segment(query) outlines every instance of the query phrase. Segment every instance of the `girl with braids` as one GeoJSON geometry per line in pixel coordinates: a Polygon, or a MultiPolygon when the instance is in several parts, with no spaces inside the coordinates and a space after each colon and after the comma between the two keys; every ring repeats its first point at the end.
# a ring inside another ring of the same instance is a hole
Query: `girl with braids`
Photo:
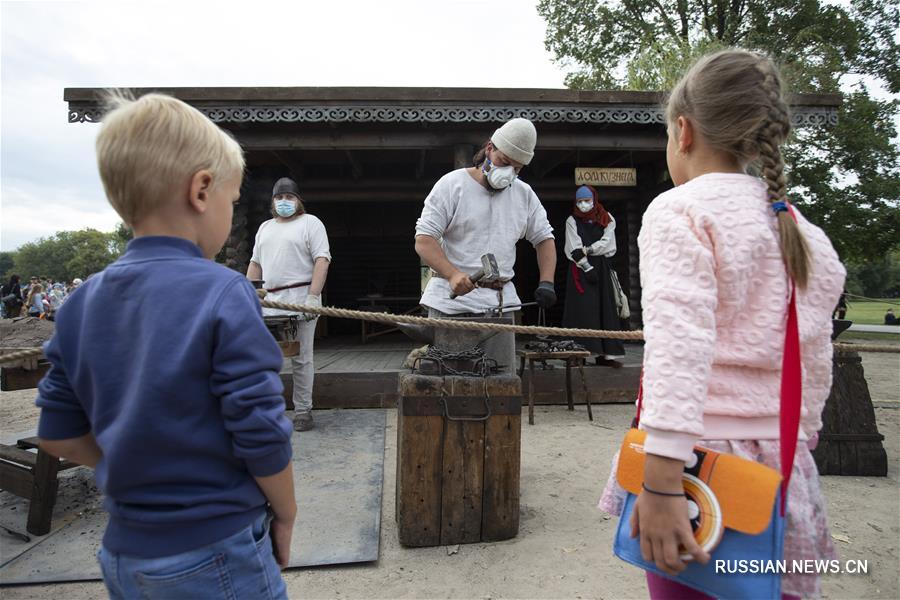
{"type": "MultiPolygon", "coordinates": [[[[826,235],[789,205],[780,146],[790,133],[790,119],[778,70],[767,57],[741,50],[725,50],[700,58],[671,92],[666,109],[668,132],[667,163],[675,187],[657,197],[646,211],[638,238],[645,338],[642,429],[646,429],[644,491],[638,496],[632,526],[645,558],[673,576],[686,567],[678,552],[679,543],[701,563],[710,559],[694,542],[680,480],[695,443],[779,468],[779,421],[781,365],[791,279],[796,283],[802,367],[802,404],[799,440],[812,440],[821,425],[821,413],[832,382],[831,312],[843,288],[846,273],[826,235]],[[762,177],[747,174],[752,166],[762,177]]],[[[784,560],[834,559],[817,471],[807,444],[799,443],[787,494],[784,560]]],[[[647,573],[650,598],[706,598],[702,594],[673,581],[647,573]]],[[[818,596],[819,586],[817,575],[788,573],[781,580],[785,598],[818,596]]],[[[599,505],[609,513],[620,514],[623,494],[612,475],[599,505]]]]}

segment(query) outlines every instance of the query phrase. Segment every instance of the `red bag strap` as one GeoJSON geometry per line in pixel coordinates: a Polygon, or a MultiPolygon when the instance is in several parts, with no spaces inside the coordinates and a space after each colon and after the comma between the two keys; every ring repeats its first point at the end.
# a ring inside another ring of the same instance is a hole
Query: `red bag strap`
{"type": "MultiPolygon", "coordinates": [[[[799,324],[796,306],[796,284],[791,278],[789,282],[790,290],[782,367],[780,417],[780,450],[782,481],[780,514],[784,517],[788,486],[791,476],[798,439],[801,414],[802,394],[802,376],[801,353],[799,333],[799,324]]],[[[796,223],[797,218],[791,205],[786,203],[790,215],[796,223]]]]}
{"type": "MultiPolygon", "coordinates": [[[[792,278],[789,282],[790,293],[785,334],[780,395],[780,458],[782,479],[780,515],[785,516],[787,491],[791,476],[798,439],[802,400],[802,372],[799,333],[799,325],[796,306],[796,287],[792,278]]],[[[643,397],[643,370],[639,384],[636,414],[631,426],[635,428],[639,426],[643,397]]],[[[788,210],[793,220],[797,220],[792,207],[788,204],[788,210]]]]}

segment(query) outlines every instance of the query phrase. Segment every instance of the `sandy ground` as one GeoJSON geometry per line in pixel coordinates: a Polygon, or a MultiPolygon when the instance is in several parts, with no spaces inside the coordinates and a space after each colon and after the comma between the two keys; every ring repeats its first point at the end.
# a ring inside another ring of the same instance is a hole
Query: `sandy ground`
{"type": "MultiPolygon", "coordinates": [[[[595,408],[595,422],[588,422],[583,406],[570,413],[563,406],[536,408],[536,426],[522,426],[521,514],[520,531],[516,538],[500,543],[414,549],[400,547],[395,524],[396,411],[388,411],[380,560],[371,564],[286,571],[284,575],[291,598],[647,598],[642,572],[617,560],[610,550],[617,520],[606,517],[594,507],[609,472],[609,462],[633,413],[631,406],[607,405],[595,408]]],[[[831,528],[842,560],[868,560],[867,575],[834,574],[822,578],[825,598],[900,598],[900,470],[900,354],[868,354],[863,357],[879,425],[889,458],[888,478],[823,477],[831,528]]],[[[103,598],[106,594],[101,582],[2,588],[2,598],[103,598]]],[[[5,434],[35,427],[37,414],[32,405],[33,391],[0,393],[0,423],[5,434]]]]}

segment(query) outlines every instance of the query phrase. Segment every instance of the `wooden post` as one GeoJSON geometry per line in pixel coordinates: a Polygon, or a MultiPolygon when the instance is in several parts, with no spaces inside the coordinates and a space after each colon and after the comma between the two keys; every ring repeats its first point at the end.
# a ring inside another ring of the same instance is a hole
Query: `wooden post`
{"type": "Polygon", "coordinates": [[[628,277],[621,282],[629,299],[629,305],[631,312],[630,322],[634,328],[639,328],[643,325],[641,305],[642,290],[640,284],[640,273],[639,250],[637,244],[637,240],[641,226],[643,214],[650,203],[656,196],[672,186],[670,181],[659,181],[665,167],[665,163],[647,164],[637,170],[638,196],[635,200],[627,202],[626,220],[628,247],[628,277]]]}
{"type": "Polygon", "coordinates": [[[419,151],[419,155],[417,160],[415,172],[415,179],[420,180],[423,176],[425,171],[427,151],[423,149],[419,151]]]}
{"type": "Polygon", "coordinates": [[[878,431],[873,406],[866,382],[860,356],[856,351],[835,351],[832,388],[823,412],[823,426],[820,432],[818,445],[813,453],[820,475],[887,476],[887,455],[882,443],[883,437],[878,431]]]}
{"type": "Polygon", "coordinates": [[[651,179],[646,171],[650,169],[650,166],[637,169],[638,193],[638,198],[626,203],[626,213],[625,224],[627,236],[628,268],[628,276],[622,280],[623,287],[628,286],[624,291],[629,299],[629,308],[631,312],[630,322],[639,326],[643,321],[640,314],[641,296],[639,265],[639,252],[637,244],[637,238],[641,224],[643,209],[646,204],[651,179]]]}
{"type": "Polygon", "coordinates": [[[26,527],[27,531],[35,535],[45,535],[50,532],[52,514],[56,499],[58,486],[57,475],[59,467],[59,459],[39,449],[34,470],[34,479],[26,527]]]}
{"type": "Polygon", "coordinates": [[[592,410],[590,399],[590,394],[587,385],[584,370],[585,358],[580,358],[578,364],[578,366],[581,378],[582,385],[584,392],[585,401],[589,418],[589,421],[593,421],[592,410]]]}

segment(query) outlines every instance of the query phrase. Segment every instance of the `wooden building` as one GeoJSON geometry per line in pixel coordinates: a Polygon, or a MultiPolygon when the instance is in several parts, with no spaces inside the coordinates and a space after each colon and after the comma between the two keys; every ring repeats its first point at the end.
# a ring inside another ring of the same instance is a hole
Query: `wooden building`
{"type": "MultiPolygon", "coordinates": [[[[438,178],[452,169],[471,165],[474,153],[499,125],[515,116],[534,121],[539,135],[534,159],[520,177],[533,187],[546,208],[557,237],[559,252],[557,289],[560,299],[550,315],[550,324],[561,322],[566,262],[562,256],[563,230],[575,194],[575,168],[635,168],[635,186],[599,187],[604,205],[616,218],[618,251],[613,263],[630,297],[633,321],[640,323],[640,294],[636,240],[643,212],[656,195],[671,186],[665,164],[666,133],[659,93],[608,91],[583,92],[560,89],[368,88],[307,88],[161,88],[133,90],[138,94],[155,91],[171,94],[193,105],[235,136],[247,153],[248,172],[224,258],[229,266],[245,272],[258,224],[268,218],[273,181],[289,175],[299,183],[307,210],[321,218],[328,229],[333,258],[325,293],[326,304],[355,309],[368,293],[408,298],[407,306],[391,306],[393,310],[409,309],[420,292],[421,263],[414,250],[414,227],[426,196],[438,178]]],[[[836,122],[839,95],[802,95],[795,98],[793,116],[795,127],[820,127],[836,122]]],[[[102,118],[97,88],[66,88],[64,96],[72,123],[97,122],[102,118]]],[[[523,301],[531,300],[538,276],[534,250],[524,240],[519,246],[515,282],[523,301]]],[[[359,332],[357,322],[330,322],[328,332],[359,332]]],[[[526,311],[525,322],[534,322],[535,313],[526,311]]]]}

